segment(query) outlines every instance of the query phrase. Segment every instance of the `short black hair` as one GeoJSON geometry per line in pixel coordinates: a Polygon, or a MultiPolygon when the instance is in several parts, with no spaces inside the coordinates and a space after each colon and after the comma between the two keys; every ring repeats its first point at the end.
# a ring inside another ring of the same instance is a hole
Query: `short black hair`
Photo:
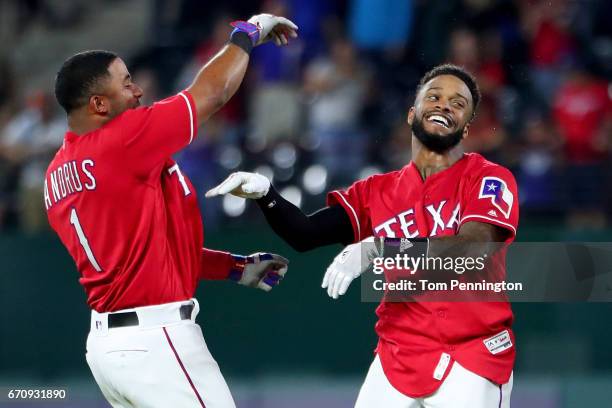
{"type": "Polygon", "coordinates": [[[420,90],[427,82],[436,77],[443,75],[451,75],[456,77],[464,82],[468,88],[472,96],[473,106],[472,118],[475,116],[477,108],[481,99],[481,93],[476,80],[474,76],[463,68],[453,64],[443,64],[435,67],[426,73],[419,82],[417,90],[420,90]]]}
{"type": "Polygon", "coordinates": [[[58,72],[55,81],[55,95],[58,102],[64,109],[68,115],[75,109],[85,105],[88,101],[91,94],[101,79],[111,76],[107,67],[118,57],[115,53],[103,50],[91,50],[76,54],[66,60],[58,72]]]}

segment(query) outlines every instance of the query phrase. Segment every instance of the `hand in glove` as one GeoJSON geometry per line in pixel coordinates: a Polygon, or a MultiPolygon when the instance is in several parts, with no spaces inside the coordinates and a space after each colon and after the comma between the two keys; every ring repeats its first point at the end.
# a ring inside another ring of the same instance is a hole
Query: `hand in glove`
{"type": "Polygon", "coordinates": [[[279,283],[283,278],[288,268],[289,261],[280,255],[268,253],[255,253],[247,256],[232,255],[235,261],[235,267],[230,271],[229,279],[233,280],[242,285],[258,288],[265,291],[269,291],[279,283]]]}
{"type": "Polygon", "coordinates": [[[298,28],[293,22],[286,18],[267,14],[259,14],[251,17],[248,21],[235,21],[230,24],[237,30],[245,32],[251,39],[253,46],[257,46],[272,40],[279,46],[288,44],[288,38],[297,38],[297,32],[298,28]]]}
{"type": "Polygon", "coordinates": [[[257,199],[261,198],[267,194],[270,188],[270,182],[266,177],[256,173],[242,172],[234,172],[220,184],[206,192],[205,197],[212,197],[229,193],[236,196],[249,199],[257,199]]]}
{"type": "Polygon", "coordinates": [[[358,243],[349,245],[342,250],[335,258],[331,265],[328,267],[323,279],[322,288],[327,288],[327,294],[335,300],[341,295],[345,294],[352,281],[368,269],[374,258],[378,257],[382,255],[382,249],[376,241],[374,237],[369,237],[358,243]]]}

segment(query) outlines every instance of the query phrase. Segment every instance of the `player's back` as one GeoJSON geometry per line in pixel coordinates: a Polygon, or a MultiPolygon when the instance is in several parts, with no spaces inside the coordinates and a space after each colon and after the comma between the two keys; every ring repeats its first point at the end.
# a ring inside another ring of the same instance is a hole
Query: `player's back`
{"type": "Polygon", "coordinates": [[[67,132],[62,146],[47,169],[44,192],[44,198],[50,223],[73,258],[80,273],[80,282],[85,288],[90,306],[100,312],[138,306],[171,302],[191,297],[197,281],[196,265],[202,245],[202,225],[193,188],[170,158],[170,152],[151,161],[148,151],[153,135],[148,129],[151,118],[155,117],[155,107],[129,110],[98,129],[83,135],[67,132]]]}

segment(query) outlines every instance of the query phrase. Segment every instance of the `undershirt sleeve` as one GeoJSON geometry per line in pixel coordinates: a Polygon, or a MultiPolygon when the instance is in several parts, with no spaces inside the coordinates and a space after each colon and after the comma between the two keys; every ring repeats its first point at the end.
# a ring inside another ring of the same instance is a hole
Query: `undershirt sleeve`
{"type": "Polygon", "coordinates": [[[348,244],[353,242],[354,238],[352,223],[344,209],[339,204],[323,208],[309,215],[304,214],[300,209],[281,196],[272,186],[268,193],[256,201],[273,231],[297,251],[302,252],[330,244],[348,244]]]}

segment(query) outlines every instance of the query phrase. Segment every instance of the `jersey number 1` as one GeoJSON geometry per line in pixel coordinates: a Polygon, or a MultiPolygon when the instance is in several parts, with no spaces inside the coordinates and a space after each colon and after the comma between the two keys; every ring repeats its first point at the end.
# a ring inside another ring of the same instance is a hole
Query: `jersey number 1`
{"type": "Polygon", "coordinates": [[[97,272],[102,272],[102,269],[99,265],[89,245],[88,241],[80,224],[77,214],[76,209],[72,207],[70,215],[70,222],[74,227],[78,237],[79,241],[85,252],[90,262],[97,272]]]}

